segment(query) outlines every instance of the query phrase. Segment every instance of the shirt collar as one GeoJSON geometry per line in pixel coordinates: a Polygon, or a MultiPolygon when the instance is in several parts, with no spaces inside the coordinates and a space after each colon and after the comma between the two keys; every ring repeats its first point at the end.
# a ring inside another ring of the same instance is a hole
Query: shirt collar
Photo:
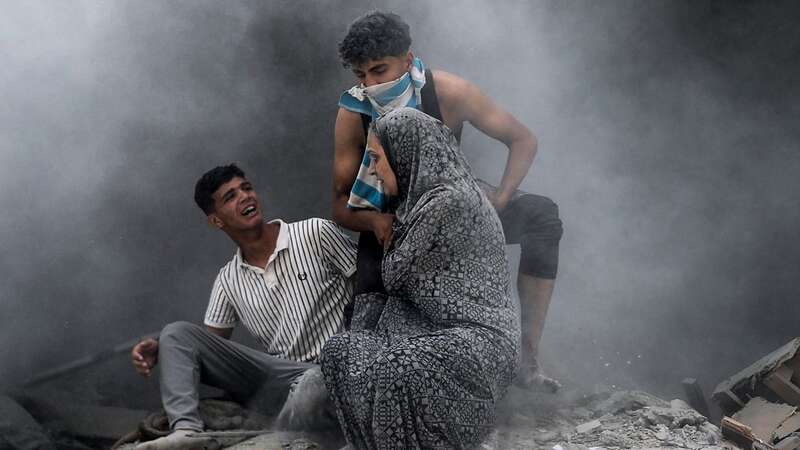
{"type": "MultiPolygon", "coordinates": [[[[289,236],[288,225],[280,219],[275,219],[268,222],[269,223],[278,223],[280,226],[278,235],[276,241],[275,248],[269,257],[267,263],[267,267],[276,259],[278,254],[282,251],[288,249],[289,245],[289,236]]],[[[240,247],[238,248],[235,256],[238,266],[243,268],[254,269],[258,271],[262,271],[265,269],[255,266],[253,266],[247,263],[242,256],[240,247]]]]}

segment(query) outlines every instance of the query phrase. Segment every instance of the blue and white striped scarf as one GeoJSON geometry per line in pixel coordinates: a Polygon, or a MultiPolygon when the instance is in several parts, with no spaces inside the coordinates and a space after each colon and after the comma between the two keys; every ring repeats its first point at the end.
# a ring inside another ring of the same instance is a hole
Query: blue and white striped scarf
{"type": "MultiPolygon", "coordinates": [[[[350,111],[371,116],[373,120],[386,113],[397,108],[406,106],[421,109],[421,90],[425,83],[425,70],[422,61],[415,57],[410,70],[401,77],[395,80],[370,87],[356,86],[343,93],[339,101],[339,106],[350,111]]],[[[382,185],[375,175],[369,174],[370,157],[365,150],[359,170],[348,200],[348,207],[355,209],[371,209],[381,211],[386,207],[386,200],[382,190],[382,185]]]]}

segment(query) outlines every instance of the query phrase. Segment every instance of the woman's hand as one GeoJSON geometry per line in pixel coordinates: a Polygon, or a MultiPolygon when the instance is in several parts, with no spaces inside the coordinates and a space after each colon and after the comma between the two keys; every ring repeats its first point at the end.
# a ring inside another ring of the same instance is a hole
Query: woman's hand
{"type": "Polygon", "coordinates": [[[378,241],[383,247],[384,251],[388,250],[392,240],[393,234],[393,225],[395,217],[393,214],[386,214],[382,213],[375,216],[372,222],[372,230],[378,241]]]}

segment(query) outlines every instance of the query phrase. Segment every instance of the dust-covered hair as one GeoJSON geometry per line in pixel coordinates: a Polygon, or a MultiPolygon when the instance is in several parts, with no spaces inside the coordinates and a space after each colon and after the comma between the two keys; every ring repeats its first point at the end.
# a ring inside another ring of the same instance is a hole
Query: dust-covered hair
{"type": "Polygon", "coordinates": [[[375,60],[389,56],[400,56],[409,51],[412,42],[408,24],[397,14],[379,11],[372,11],[355,20],[349,27],[347,33],[338,46],[339,58],[345,68],[355,67],[370,60],[375,60]]]}

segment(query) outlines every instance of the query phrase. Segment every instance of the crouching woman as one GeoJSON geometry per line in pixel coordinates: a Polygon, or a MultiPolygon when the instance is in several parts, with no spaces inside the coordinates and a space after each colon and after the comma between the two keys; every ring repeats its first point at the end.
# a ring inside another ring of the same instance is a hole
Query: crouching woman
{"type": "Polygon", "coordinates": [[[331,337],[323,349],[322,370],[348,442],[354,447],[372,449],[411,448],[468,448],[478,445],[494,427],[496,402],[503,396],[515,373],[519,351],[518,306],[510,294],[510,282],[503,231],[494,209],[476,183],[451,131],[437,120],[411,108],[401,108],[378,119],[367,138],[372,170],[383,183],[384,193],[390,195],[389,212],[396,215],[392,239],[388,243],[382,263],[382,275],[388,295],[375,325],[331,337]]]}

